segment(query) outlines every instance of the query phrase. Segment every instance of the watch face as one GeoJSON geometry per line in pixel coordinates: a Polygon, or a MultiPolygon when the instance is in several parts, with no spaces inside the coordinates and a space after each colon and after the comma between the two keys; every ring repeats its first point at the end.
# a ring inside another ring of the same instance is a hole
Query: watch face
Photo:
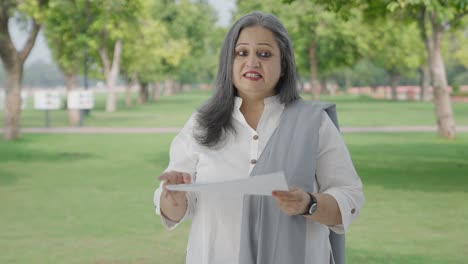
{"type": "Polygon", "coordinates": [[[309,214],[312,214],[316,211],[317,207],[317,203],[315,203],[317,202],[313,203],[309,209],[309,214]]]}

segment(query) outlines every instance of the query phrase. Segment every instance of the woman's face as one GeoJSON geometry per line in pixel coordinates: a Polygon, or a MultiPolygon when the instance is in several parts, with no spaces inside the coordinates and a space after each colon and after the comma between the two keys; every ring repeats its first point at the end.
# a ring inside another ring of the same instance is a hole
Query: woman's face
{"type": "Polygon", "coordinates": [[[237,90],[240,97],[244,99],[262,99],[271,96],[275,94],[275,87],[281,75],[281,54],[275,37],[271,31],[261,26],[246,27],[241,31],[235,47],[235,51],[232,76],[233,76],[233,83],[237,90]]]}

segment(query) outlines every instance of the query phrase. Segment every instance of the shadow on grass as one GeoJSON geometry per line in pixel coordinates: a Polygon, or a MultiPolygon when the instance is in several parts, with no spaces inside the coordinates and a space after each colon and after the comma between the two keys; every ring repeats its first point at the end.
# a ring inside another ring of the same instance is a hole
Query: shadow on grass
{"type": "Polygon", "coordinates": [[[11,171],[0,168],[0,186],[3,186],[12,184],[18,179],[19,175],[11,171]]]}
{"type": "Polygon", "coordinates": [[[81,152],[69,152],[65,151],[53,152],[48,152],[30,147],[25,144],[28,140],[22,139],[16,142],[1,142],[0,147],[0,186],[14,184],[22,175],[17,174],[15,171],[16,166],[27,166],[28,163],[39,162],[43,163],[66,162],[75,162],[79,160],[90,159],[96,157],[93,154],[81,152]]]}
{"type": "Polygon", "coordinates": [[[455,191],[464,192],[468,192],[468,156],[468,144],[407,143],[401,144],[390,144],[349,145],[355,166],[364,184],[369,184],[381,186],[387,188],[424,191],[437,192],[451,192],[455,191]]]}
{"type": "Polygon", "coordinates": [[[8,142],[4,141],[0,141],[0,164],[4,163],[13,162],[35,162],[39,161],[41,162],[68,161],[74,161],[86,159],[90,159],[96,157],[93,154],[85,152],[78,152],[71,150],[66,149],[55,151],[45,151],[38,148],[40,147],[35,148],[30,146],[31,143],[35,143],[33,139],[28,137],[29,138],[22,138],[15,141],[8,142]]]}

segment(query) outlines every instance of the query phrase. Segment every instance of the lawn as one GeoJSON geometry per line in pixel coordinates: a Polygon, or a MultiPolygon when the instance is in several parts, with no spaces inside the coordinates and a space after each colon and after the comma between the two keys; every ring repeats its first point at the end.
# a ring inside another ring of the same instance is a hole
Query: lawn
{"type": "MultiPolygon", "coordinates": [[[[143,105],[136,105],[130,109],[125,107],[123,94],[118,94],[118,110],[114,113],[108,113],[104,112],[105,100],[105,95],[96,93],[96,105],[91,114],[84,119],[84,126],[109,127],[181,127],[189,117],[192,112],[208,98],[211,92],[194,90],[189,92],[185,92],[172,96],[163,96],[159,102],[154,102],[143,105]]],[[[320,99],[336,103],[341,126],[392,126],[415,125],[435,125],[434,106],[431,102],[396,102],[385,100],[376,100],[366,97],[345,95],[334,97],[325,96],[320,99]]],[[[32,99],[30,98],[28,106],[21,114],[21,127],[44,127],[45,112],[32,109],[32,99]]],[[[453,110],[457,125],[468,125],[468,105],[464,103],[453,103],[453,110]]],[[[56,111],[50,111],[51,127],[60,127],[67,126],[67,114],[63,109],[56,111]]],[[[309,94],[303,94],[304,99],[310,99],[309,94]]],[[[4,116],[0,116],[1,121],[4,116]]]]}
{"type": "MultiPolygon", "coordinates": [[[[155,178],[164,168],[167,163],[168,148],[173,134],[143,135],[29,135],[16,142],[0,141],[0,263],[162,263],[183,263],[187,235],[189,224],[185,223],[173,232],[166,232],[153,212],[152,193],[157,184],[155,178]]],[[[413,133],[371,134],[344,134],[358,171],[365,185],[366,202],[360,217],[350,228],[347,238],[348,263],[389,263],[413,264],[465,263],[468,258],[468,228],[468,186],[468,134],[459,134],[455,141],[446,141],[438,138],[432,133],[413,133]]]]}

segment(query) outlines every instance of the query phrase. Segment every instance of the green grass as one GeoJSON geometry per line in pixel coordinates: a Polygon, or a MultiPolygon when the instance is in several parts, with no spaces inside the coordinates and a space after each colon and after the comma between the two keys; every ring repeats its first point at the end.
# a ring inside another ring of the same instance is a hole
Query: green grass
{"type": "MultiPolygon", "coordinates": [[[[189,223],[185,223],[173,232],[166,232],[153,212],[152,197],[153,191],[157,184],[155,178],[164,168],[168,160],[168,148],[173,134],[154,135],[25,135],[17,142],[0,142],[0,263],[183,263],[189,223]]],[[[347,238],[348,263],[391,263],[413,264],[466,263],[468,243],[468,203],[468,134],[459,134],[455,141],[440,140],[433,133],[396,133],[392,134],[344,134],[356,166],[363,180],[366,199],[362,214],[350,228],[347,238]]]]}
{"type": "MultiPolygon", "coordinates": [[[[435,109],[432,102],[393,101],[389,100],[378,100],[363,96],[354,96],[346,95],[333,97],[327,96],[322,97],[321,100],[329,101],[336,103],[339,120],[341,126],[408,126],[427,125],[436,126],[435,115],[435,109]]],[[[457,125],[468,125],[468,104],[464,103],[452,103],[455,121],[457,125]]]]}
{"type": "MultiPolygon", "coordinates": [[[[181,127],[187,120],[192,112],[208,98],[211,92],[194,90],[171,96],[163,96],[159,102],[154,102],[143,105],[136,105],[130,109],[125,107],[123,94],[118,94],[118,110],[114,113],[108,113],[104,112],[105,100],[105,95],[96,93],[96,107],[91,111],[91,115],[86,117],[84,121],[84,126],[109,127],[181,127]]],[[[416,125],[435,125],[434,105],[429,102],[397,102],[382,100],[376,100],[366,97],[343,95],[345,96],[329,97],[325,96],[320,99],[336,103],[341,126],[393,126],[416,125]]],[[[32,99],[30,98],[29,107],[21,113],[21,127],[44,127],[45,112],[32,109],[32,99]]],[[[453,103],[453,110],[457,125],[468,125],[468,107],[466,103],[453,103]]],[[[67,126],[67,114],[63,109],[56,111],[50,111],[51,127],[62,127],[67,126]]],[[[310,99],[310,95],[304,95],[304,99],[310,99]]],[[[4,116],[0,116],[1,122],[4,116]]]]}
{"type": "Polygon", "coordinates": [[[404,134],[351,134],[345,136],[352,154],[353,159],[365,185],[366,203],[362,212],[363,214],[349,231],[348,249],[349,263],[465,263],[468,258],[468,243],[466,239],[468,232],[464,227],[468,222],[468,143],[468,134],[461,134],[456,141],[449,142],[436,138],[432,133],[404,134]]]}

